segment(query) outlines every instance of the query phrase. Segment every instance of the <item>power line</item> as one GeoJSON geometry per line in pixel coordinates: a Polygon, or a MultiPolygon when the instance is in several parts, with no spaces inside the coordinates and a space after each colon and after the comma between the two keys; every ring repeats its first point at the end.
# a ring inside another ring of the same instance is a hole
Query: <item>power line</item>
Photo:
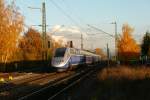
{"type": "MultiPolygon", "coordinates": [[[[55,0],[50,0],[56,8],[60,10],[71,22],[81,29],[82,29],[86,30],[80,25],[79,24],[75,19],[74,21],[74,18],[67,13],[66,14],[65,10],[61,7],[55,2],[53,1],[55,0]]],[[[78,19],[80,23],[82,23],[80,19],[77,17],[77,19],[78,19]]],[[[85,32],[86,34],[88,33],[86,32],[85,32]]],[[[69,6],[68,8],[70,9],[69,6]]],[[[69,10],[69,12],[70,12],[70,11],[69,10]]],[[[86,25],[86,24],[85,23],[85,25],[86,25]]]]}
{"type": "MultiPolygon", "coordinates": [[[[75,21],[69,14],[64,11],[65,10],[61,8],[57,3],[52,0],[50,0],[56,8],[60,10],[67,18],[71,20],[71,22],[73,22],[76,26],[80,27],[81,30],[83,28],[78,24],[79,23],[75,21]]],[[[83,34],[81,32],[81,49],[83,49],[83,34]]],[[[86,34],[87,34],[87,33],[86,32],[86,34]]]]}
{"type": "MultiPolygon", "coordinates": [[[[65,0],[61,0],[64,3],[65,7],[67,8],[70,13],[71,14],[74,16],[74,18],[76,18],[81,25],[86,25],[86,23],[84,21],[79,18],[79,16],[77,16],[77,13],[74,14],[72,12],[75,12],[75,10],[71,6],[69,6],[69,4],[65,2],[65,0]],[[71,9],[73,9],[71,10],[71,9]],[[73,11],[72,10],[73,10],[73,11]]],[[[88,35],[87,29],[85,29],[85,28],[81,27],[87,36],[88,35]]],[[[86,39],[86,38],[85,39],[86,39]]]]}
{"type": "Polygon", "coordinates": [[[67,9],[69,13],[73,15],[75,19],[76,18],[80,24],[84,24],[85,26],[85,22],[78,17],[80,16],[76,16],[79,14],[75,13],[75,11],[69,4],[64,1],[66,0],[61,0],[67,9]],[[75,14],[73,14],[74,11],[75,14]],[[72,9],[72,10],[71,11],[71,9],[72,9]]]}
{"type": "Polygon", "coordinates": [[[108,33],[104,31],[101,29],[95,27],[91,25],[87,24],[88,27],[89,25],[89,27],[101,32],[104,34],[106,34],[114,38],[116,36],[109,34],[111,33],[108,33]]]}
{"type": "Polygon", "coordinates": [[[80,27],[80,25],[78,25],[78,23],[68,14],[55,2],[52,0],[48,0],[51,1],[52,4],[64,14],[71,22],[75,24],[75,25],[80,27]]]}
{"type": "MultiPolygon", "coordinates": [[[[77,13],[73,14],[72,12],[75,12],[75,10],[71,6],[70,7],[68,3],[65,2],[65,0],[61,0],[67,9],[68,9],[69,12],[70,12],[70,14],[72,14],[74,16],[74,18],[76,18],[80,24],[80,25],[87,25],[83,20],[81,20],[81,18],[79,18],[79,16],[77,16],[77,13]],[[73,9],[71,10],[71,9],[73,9]],[[72,11],[73,10],[73,11],[72,11]]],[[[85,34],[88,34],[87,29],[84,28],[82,27],[79,28],[83,29],[84,32],[85,32],[85,34]]]]}

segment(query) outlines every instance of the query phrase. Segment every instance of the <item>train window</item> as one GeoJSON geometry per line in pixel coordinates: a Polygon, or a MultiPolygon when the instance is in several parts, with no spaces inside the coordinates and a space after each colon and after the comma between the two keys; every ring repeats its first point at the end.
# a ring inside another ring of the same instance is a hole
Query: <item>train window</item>
{"type": "Polygon", "coordinates": [[[77,50],[77,54],[79,55],[79,50],[77,50]]]}
{"type": "Polygon", "coordinates": [[[78,54],[80,55],[80,50],[78,50],[78,54]]]}
{"type": "Polygon", "coordinates": [[[65,53],[66,49],[67,48],[59,48],[57,49],[56,49],[54,58],[55,57],[63,57],[65,53]]]}
{"type": "Polygon", "coordinates": [[[77,54],[77,50],[75,48],[75,54],[77,54]]]}
{"type": "Polygon", "coordinates": [[[70,53],[73,54],[74,54],[74,50],[72,49],[70,49],[70,53]]]}

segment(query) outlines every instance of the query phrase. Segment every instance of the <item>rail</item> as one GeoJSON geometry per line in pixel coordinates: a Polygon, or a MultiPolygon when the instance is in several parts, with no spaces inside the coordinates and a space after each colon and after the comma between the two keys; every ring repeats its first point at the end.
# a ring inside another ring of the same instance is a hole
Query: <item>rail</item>
{"type": "Polygon", "coordinates": [[[22,97],[17,100],[28,100],[32,99],[33,100],[38,98],[42,98],[44,100],[43,98],[51,100],[55,97],[61,93],[65,90],[72,86],[87,76],[93,72],[94,71],[90,69],[93,67],[89,67],[88,69],[84,70],[82,70],[68,77],[62,79],[58,81],[54,82],[54,84],[51,84],[45,87],[41,88],[41,89],[36,91],[32,93],[22,97]],[[67,82],[71,83],[65,87],[61,86],[64,84],[68,84],[67,82]],[[64,88],[62,89],[63,88],[59,89],[59,86],[62,87],[64,88]],[[51,95],[51,96],[46,95],[47,93],[51,95]]]}

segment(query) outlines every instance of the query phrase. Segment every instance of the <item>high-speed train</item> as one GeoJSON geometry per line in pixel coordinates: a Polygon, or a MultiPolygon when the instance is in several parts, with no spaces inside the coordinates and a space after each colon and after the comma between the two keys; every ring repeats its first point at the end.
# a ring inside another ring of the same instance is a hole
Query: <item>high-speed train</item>
{"type": "Polygon", "coordinates": [[[52,67],[53,67],[57,69],[57,71],[65,71],[69,69],[73,69],[76,66],[86,64],[91,64],[99,62],[101,57],[100,56],[93,53],[87,51],[74,48],[71,48],[66,47],[62,48],[57,48],[55,51],[54,55],[52,59],[52,63],[51,61],[52,67]]]}

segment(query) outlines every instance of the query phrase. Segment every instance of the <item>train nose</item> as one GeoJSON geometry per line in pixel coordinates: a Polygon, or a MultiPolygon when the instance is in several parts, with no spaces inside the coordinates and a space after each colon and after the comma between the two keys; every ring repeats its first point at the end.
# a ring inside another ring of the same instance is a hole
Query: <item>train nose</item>
{"type": "Polygon", "coordinates": [[[60,62],[64,62],[64,60],[62,58],[60,62]]]}
{"type": "Polygon", "coordinates": [[[52,62],[52,65],[59,65],[64,62],[63,58],[61,57],[62,58],[58,57],[55,57],[52,62]]]}

